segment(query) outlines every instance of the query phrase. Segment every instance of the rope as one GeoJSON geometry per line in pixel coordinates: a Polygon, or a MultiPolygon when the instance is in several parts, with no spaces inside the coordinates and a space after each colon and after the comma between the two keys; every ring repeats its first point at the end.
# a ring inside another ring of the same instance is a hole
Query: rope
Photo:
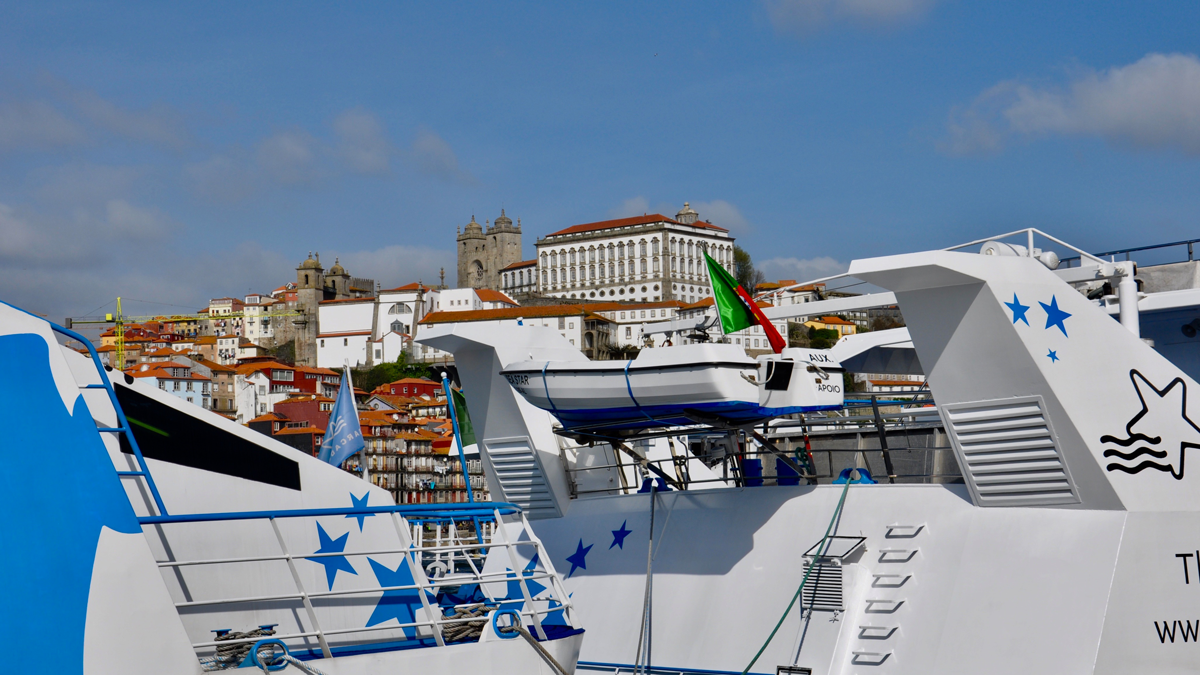
{"type": "Polygon", "coordinates": [[[571,675],[537,640],[530,632],[518,623],[514,623],[513,625],[501,627],[499,632],[508,633],[517,632],[539,653],[541,657],[559,673],[562,675],[571,675]]]}
{"type": "MultiPolygon", "coordinates": [[[[255,643],[254,640],[227,645],[221,645],[217,647],[215,656],[202,658],[200,660],[202,667],[205,671],[212,671],[236,668],[243,662],[255,643]]],[[[273,635],[277,632],[272,628],[258,628],[245,632],[230,632],[215,638],[216,641],[244,640],[273,635]]]]}
{"type": "MultiPolygon", "coordinates": [[[[766,640],[750,662],[742,672],[742,675],[746,675],[758,660],[785,621],[792,608],[800,597],[812,571],[817,565],[808,566],[800,584],[784,612],[766,640]]],[[[821,540],[816,557],[822,556],[828,549],[831,533],[841,514],[849,487],[851,483],[848,479],[842,492],[836,508],[825,533],[821,540]]]]}
{"type": "Polygon", "coordinates": [[[296,658],[288,653],[286,647],[282,647],[282,653],[276,653],[276,648],[282,646],[277,644],[266,644],[261,647],[256,655],[256,661],[263,672],[267,673],[285,669],[287,664],[294,666],[308,675],[326,675],[324,672],[311,665],[296,658]]]}
{"type": "Polygon", "coordinates": [[[478,617],[478,620],[451,624],[443,628],[444,641],[448,643],[471,641],[479,639],[487,622],[486,614],[495,609],[495,605],[489,606],[483,603],[479,603],[471,606],[455,608],[455,615],[445,618],[450,621],[478,617]]]}

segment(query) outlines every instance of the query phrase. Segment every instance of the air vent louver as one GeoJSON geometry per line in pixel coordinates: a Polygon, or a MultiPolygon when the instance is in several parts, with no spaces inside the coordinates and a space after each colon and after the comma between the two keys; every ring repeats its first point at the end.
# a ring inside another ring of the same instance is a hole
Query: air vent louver
{"type": "Polygon", "coordinates": [[[502,500],[517,504],[530,518],[547,517],[557,517],[561,514],[538,458],[528,437],[485,439],[483,444],[497,476],[502,500]]]}
{"type": "Polygon", "coordinates": [[[941,407],[943,418],[963,473],[978,506],[1042,506],[1080,503],[1078,494],[1063,459],[1040,395],[969,403],[948,404],[941,407]]]}
{"type": "MultiPolygon", "coordinates": [[[[841,565],[828,563],[817,563],[810,573],[802,595],[802,606],[804,610],[812,609],[818,611],[844,611],[843,590],[843,571],[841,565]]],[[[806,562],[805,571],[814,563],[806,562]]]]}

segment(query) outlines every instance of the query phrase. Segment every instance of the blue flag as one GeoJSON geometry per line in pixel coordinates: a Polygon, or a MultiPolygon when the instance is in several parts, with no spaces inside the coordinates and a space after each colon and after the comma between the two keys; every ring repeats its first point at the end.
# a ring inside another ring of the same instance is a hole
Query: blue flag
{"type": "Polygon", "coordinates": [[[328,426],[317,458],[338,467],[349,457],[363,450],[365,446],[353,394],[350,375],[347,367],[344,372],[337,398],[329,418],[328,426]]]}

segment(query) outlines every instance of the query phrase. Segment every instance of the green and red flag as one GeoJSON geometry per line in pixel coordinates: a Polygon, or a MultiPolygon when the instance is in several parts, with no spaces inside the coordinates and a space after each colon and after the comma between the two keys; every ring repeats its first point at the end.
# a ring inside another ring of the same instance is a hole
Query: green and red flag
{"type": "Polygon", "coordinates": [[[718,316],[724,333],[730,334],[755,325],[761,326],[773,350],[778,354],[787,346],[786,342],[750,295],[724,267],[706,253],[704,253],[708,269],[718,316]]]}

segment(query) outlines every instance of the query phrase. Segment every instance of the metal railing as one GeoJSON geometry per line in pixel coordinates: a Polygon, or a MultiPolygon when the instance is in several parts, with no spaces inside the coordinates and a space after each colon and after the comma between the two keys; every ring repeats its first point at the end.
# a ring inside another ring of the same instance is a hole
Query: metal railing
{"type": "MultiPolygon", "coordinates": [[[[279,620],[273,623],[287,625],[290,616],[299,630],[271,636],[286,643],[293,653],[330,658],[345,650],[446,646],[445,631],[458,625],[473,623],[485,626],[494,611],[517,605],[523,623],[541,640],[548,639],[542,623],[546,615],[561,612],[568,625],[573,625],[573,607],[543,545],[533,534],[523,513],[514,504],[482,502],[463,506],[401,506],[149,516],[138,519],[145,526],[179,526],[190,523],[267,522],[279,550],[277,554],[156,561],[160,569],[178,574],[185,568],[285,563],[295,590],[291,592],[184,600],[175,603],[176,609],[207,608],[230,613],[238,605],[258,604],[258,608],[246,608],[247,623],[262,624],[263,603],[276,603],[279,620]],[[315,518],[325,516],[390,516],[399,545],[326,553],[294,553],[278,523],[282,520],[315,518]],[[307,589],[295,561],[340,556],[358,558],[399,553],[414,580],[412,584],[321,591],[307,589]],[[420,612],[414,611],[412,622],[386,621],[386,625],[366,626],[322,625],[314,600],[374,595],[397,591],[413,591],[420,601],[420,612]],[[403,647],[386,638],[331,646],[331,638],[404,631],[403,647]],[[446,591],[477,583],[482,599],[449,603],[443,600],[446,591]],[[504,516],[517,517],[530,539],[513,541],[503,523],[504,516]],[[506,572],[483,572],[484,562],[490,554],[507,554],[506,572]],[[488,591],[488,584],[505,584],[508,589],[514,581],[520,590],[519,597],[496,597],[488,591]],[[487,614],[454,618],[458,609],[478,608],[482,601],[487,614]],[[537,560],[543,571],[521,566],[521,560],[537,560]],[[307,627],[291,613],[302,605],[307,627]],[[550,592],[535,599],[542,591],[529,589],[533,581],[550,592]],[[532,553],[523,559],[515,552],[524,547],[532,553]],[[312,650],[310,640],[316,639],[319,650],[312,650]]],[[[202,659],[219,646],[258,642],[262,636],[238,639],[198,640],[191,644],[202,659]]]]}
{"type": "MultiPolygon", "coordinates": [[[[1158,250],[1186,246],[1187,259],[1172,262],[1186,262],[1195,260],[1194,249],[1196,244],[1200,243],[1200,239],[1190,239],[1173,242],[1115,250],[1093,254],[1099,258],[1109,257],[1113,261],[1118,256],[1124,256],[1124,260],[1129,261],[1132,253],[1158,250]]],[[[1079,266],[1080,262],[1080,256],[1075,256],[1062,259],[1061,263],[1067,267],[1079,266]]],[[[1171,264],[1169,263],[1153,263],[1157,264],[1171,264]]]]}

